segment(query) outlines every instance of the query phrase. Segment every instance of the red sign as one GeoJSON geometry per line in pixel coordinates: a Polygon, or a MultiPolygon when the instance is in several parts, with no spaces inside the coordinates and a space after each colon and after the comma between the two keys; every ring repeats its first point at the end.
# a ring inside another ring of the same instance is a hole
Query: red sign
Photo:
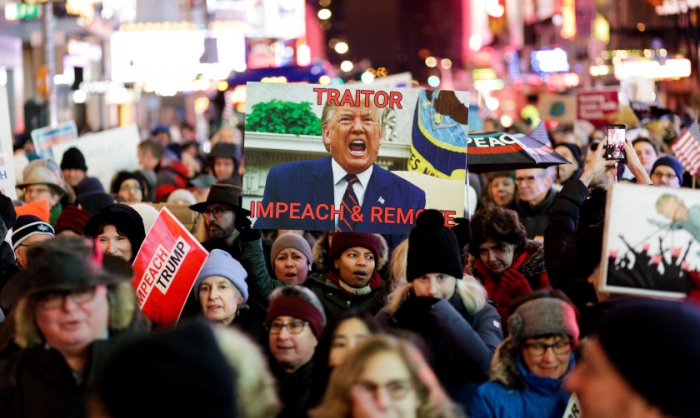
{"type": "Polygon", "coordinates": [[[174,326],[178,319],[187,299],[197,275],[207,257],[208,253],[167,208],[163,207],[145,239],[134,262],[134,278],[132,282],[136,292],[139,307],[144,314],[160,328],[174,326]]]}
{"type": "Polygon", "coordinates": [[[618,111],[619,107],[618,93],[618,89],[614,87],[612,88],[604,88],[592,90],[579,90],[576,92],[577,114],[577,120],[587,120],[596,127],[601,128],[609,124],[613,123],[612,119],[618,111]]]}

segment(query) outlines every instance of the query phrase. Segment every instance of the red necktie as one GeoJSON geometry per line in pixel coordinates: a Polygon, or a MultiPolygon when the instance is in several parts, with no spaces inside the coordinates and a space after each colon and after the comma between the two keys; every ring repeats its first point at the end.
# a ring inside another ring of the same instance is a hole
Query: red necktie
{"type": "Polygon", "coordinates": [[[339,220],[338,225],[338,231],[345,232],[353,232],[355,225],[355,223],[352,218],[352,213],[359,213],[359,209],[360,207],[358,199],[353,189],[353,184],[359,181],[356,175],[352,174],[348,174],[344,177],[348,184],[342,198],[341,205],[342,219],[339,220]]]}

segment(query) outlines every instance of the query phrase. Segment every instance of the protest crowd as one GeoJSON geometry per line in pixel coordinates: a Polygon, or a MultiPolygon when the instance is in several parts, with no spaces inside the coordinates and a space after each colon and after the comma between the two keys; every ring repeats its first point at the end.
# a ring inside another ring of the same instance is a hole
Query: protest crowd
{"type": "MultiPolygon", "coordinates": [[[[343,225],[343,210],[330,228],[301,230],[256,223],[243,203],[243,133],[229,125],[213,135],[208,154],[196,139],[173,140],[168,126],[158,126],[132,150],[139,158],[139,169],[114,172],[108,188],[91,175],[91,163],[78,148],[71,148],[56,160],[34,154],[30,140],[15,147],[17,201],[0,195],[0,417],[128,417],[137,416],[252,417],[571,417],[688,418],[700,415],[700,273],[675,255],[674,262],[651,257],[643,268],[665,264],[662,277],[680,280],[684,301],[601,291],[607,188],[614,184],[636,184],[641,195],[658,186],[690,190],[695,181],[670,146],[689,127],[670,116],[661,132],[630,124],[622,147],[627,157],[623,163],[605,158],[605,131],[595,130],[584,136],[559,127],[548,132],[554,150],[571,164],[469,175],[478,199],[474,213],[450,219],[428,205],[419,187],[389,179],[405,199],[424,209],[403,233],[374,233],[376,225],[343,225]],[[156,300],[181,285],[179,301],[156,300]],[[164,222],[164,207],[174,221],[164,222]],[[177,277],[191,277],[184,286],[177,277]]],[[[323,138],[342,167],[352,204],[338,198],[335,206],[367,204],[371,188],[355,168],[356,140],[343,145],[353,151],[343,164],[334,137],[345,128],[333,126],[336,115],[324,113],[323,138]],[[366,185],[358,195],[351,191],[355,181],[366,185]]],[[[628,211],[656,211],[667,215],[666,230],[686,230],[700,240],[700,215],[670,195],[647,209],[626,201],[628,211]]],[[[297,171],[311,177],[315,168],[297,165],[271,172],[263,203],[287,194],[304,195],[306,190],[294,181],[297,171]]],[[[629,265],[633,259],[608,260],[608,270],[629,265]]],[[[640,266],[646,253],[637,252],[634,260],[640,266]]],[[[373,175],[390,175],[376,165],[373,175]]],[[[372,148],[371,131],[362,147],[372,148]]]]}

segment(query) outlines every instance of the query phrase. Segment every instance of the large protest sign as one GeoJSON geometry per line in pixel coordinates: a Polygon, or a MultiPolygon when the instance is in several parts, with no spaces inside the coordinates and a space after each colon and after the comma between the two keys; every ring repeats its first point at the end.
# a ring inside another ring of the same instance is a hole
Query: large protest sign
{"type": "MultiPolygon", "coordinates": [[[[250,204],[251,215],[257,218],[254,227],[265,229],[294,229],[322,231],[334,230],[396,234],[408,233],[419,212],[426,207],[426,193],[418,186],[386,169],[389,159],[402,161],[390,168],[398,170],[418,171],[422,174],[454,180],[460,183],[459,192],[463,197],[465,180],[468,113],[468,93],[411,89],[378,89],[364,85],[358,87],[262,83],[249,83],[247,87],[246,148],[253,141],[269,145],[271,151],[311,154],[313,159],[301,159],[272,167],[265,178],[262,198],[254,199],[250,204]],[[345,178],[346,173],[357,176],[345,178]]],[[[437,204],[433,208],[445,210],[446,218],[462,217],[463,209],[455,213],[454,206],[437,204]]]]}
{"type": "Polygon", "coordinates": [[[98,178],[108,191],[113,174],[121,170],[134,170],[138,168],[137,147],[140,141],[140,136],[136,125],[129,125],[92,134],[84,135],[77,139],[60,143],[52,147],[52,152],[56,161],[60,163],[66,150],[72,147],[78,148],[83,154],[87,162],[89,176],[98,178]]]}
{"type": "Polygon", "coordinates": [[[153,226],[149,231],[138,253],[133,265],[135,275],[132,283],[135,289],[139,308],[148,318],[160,327],[171,327],[177,322],[195,280],[208,254],[198,241],[191,235],[167,209],[162,208],[153,226]]]}
{"type": "Polygon", "coordinates": [[[15,187],[16,182],[15,178],[13,152],[13,140],[10,121],[9,104],[6,87],[0,87],[0,193],[4,194],[12,199],[17,199],[15,187]]]}
{"type": "Polygon", "coordinates": [[[619,183],[612,186],[607,202],[600,286],[602,291],[674,298],[684,297],[693,287],[691,278],[700,270],[700,191],[619,183]]]}
{"type": "Polygon", "coordinates": [[[75,121],[71,120],[59,124],[55,127],[47,127],[31,130],[31,137],[37,154],[43,158],[53,157],[52,147],[64,142],[73,141],[78,138],[78,133],[75,121]]]}
{"type": "Polygon", "coordinates": [[[577,120],[587,120],[596,127],[601,128],[609,124],[613,123],[613,119],[618,111],[619,107],[618,89],[614,87],[601,88],[588,90],[582,89],[576,91],[576,98],[577,120]]]}

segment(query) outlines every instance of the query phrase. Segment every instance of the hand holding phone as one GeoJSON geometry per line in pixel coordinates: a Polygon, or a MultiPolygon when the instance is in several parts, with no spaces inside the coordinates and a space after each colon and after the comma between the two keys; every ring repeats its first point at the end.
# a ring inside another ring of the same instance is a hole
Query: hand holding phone
{"type": "Polygon", "coordinates": [[[626,153],[624,149],[624,145],[626,133],[626,125],[621,124],[607,125],[607,138],[605,154],[605,159],[625,163],[626,161],[626,153]]]}

